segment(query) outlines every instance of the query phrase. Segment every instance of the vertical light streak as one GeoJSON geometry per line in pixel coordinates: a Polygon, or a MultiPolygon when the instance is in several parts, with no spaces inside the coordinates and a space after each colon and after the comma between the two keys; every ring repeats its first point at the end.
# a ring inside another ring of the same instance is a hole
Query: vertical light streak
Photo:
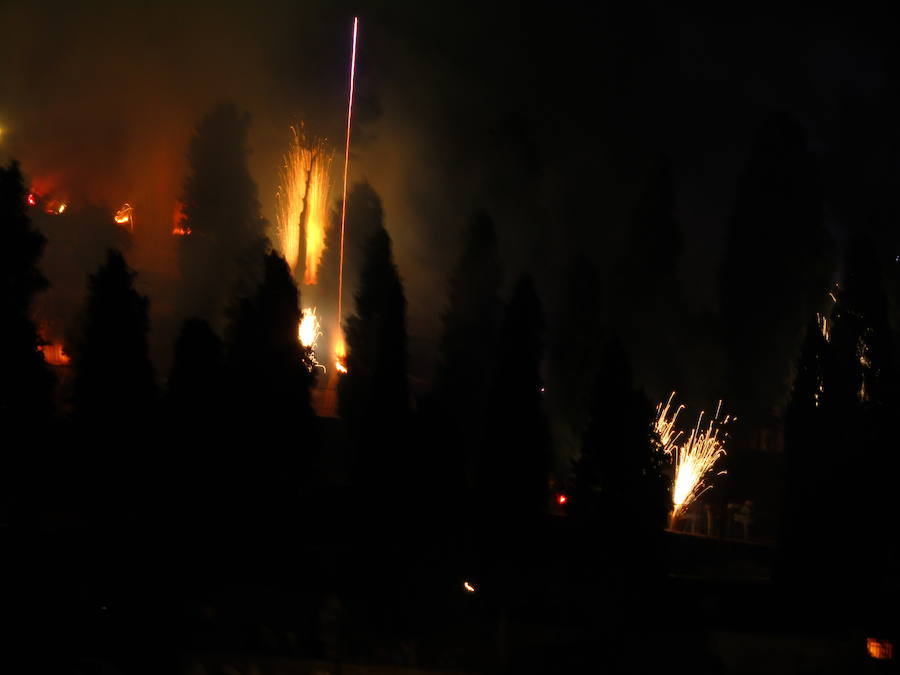
{"type": "MultiPolygon", "coordinates": [[[[341,334],[342,307],[342,292],[344,248],[347,196],[347,187],[349,156],[351,137],[352,112],[354,89],[358,26],[358,17],[354,17],[351,59],[349,94],[345,151],[345,161],[343,175],[343,195],[341,217],[340,253],[339,260],[339,286],[337,319],[338,317],[338,333],[341,334]]],[[[340,344],[343,345],[342,337],[340,344]]]]}

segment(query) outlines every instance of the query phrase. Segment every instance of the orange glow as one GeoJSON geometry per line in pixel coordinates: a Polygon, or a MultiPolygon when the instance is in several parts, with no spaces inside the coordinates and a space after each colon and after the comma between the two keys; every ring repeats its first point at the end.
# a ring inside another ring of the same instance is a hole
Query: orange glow
{"type": "Polygon", "coordinates": [[[329,222],[328,201],[330,190],[330,170],[333,155],[326,150],[325,143],[320,140],[308,145],[302,130],[292,126],[289,149],[282,162],[279,188],[276,193],[277,207],[277,236],[282,254],[293,273],[300,258],[301,242],[305,231],[305,261],[304,283],[308,285],[317,283],[318,266],[325,247],[327,226],[329,222]]]}
{"type": "Polygon", "coordinates": [[[893,660],[893,647],[891,642],[884,640],[880,640],[873,638],[867,638],[867,650],[871,658],[878,660],[893,660]]]}
{"type": "Polygon", "coordinates": [[[467,581],[463,581],[463,586],[466,591],[470,593],[474,593],[475,592],[475,588],[467,581]]]}
{"type": "Polygon", "coordinates": [[[190,228],[186,228],[179,226],[173,228],[172,234],[176,236],[188,236],[192,232],[190,228]]]}
{"type": "Polygon", "coordinates": [[[557,503],[560,505],[565,505],[567,502],[567,495],[563,494],[559,494],[557,497],[557,503]]]}
{"type": "Polygon", "coordinates": [[[65,203],[61,203],[57,210],[58,215],[59,214],[63,214],[67,207],[67,204],[65,203]]]}
{"type": "Polygon", "coordinates": [[[34,194],[30,193],[27,197],[27,204],[30,206],[35,206],[36,204],[36,198],[34,194]]]}
{"type": "Polygon", "coordinates": [[[346,364],[346,347],[344,341],[343,335],[340,334],[334,348],[335,356],[335,365],[337,372],[344,374],[348,372],[346,364]]]}
{"type": "Polygon", "coordinates": [[[313,151],[306,193],[306,248],[304,282],[308,285],[316,284],[318,267],[326,245],[326,232],[329,221],[328,204],[330,189],[330,171],[333,154],[326,151],[323,143],[319,142],[313,151]]]}
{"type": "Polygon", "coordinates": [[[39,345],[38,350],[42,352],[46,363],[53,366],[64,366],[69,365],[70,361],[69,356],[65,352],[63,345],[58,343],[39,345]]]}
{"type": "Polygon", "coordinates": [[[293,274],[299,258],[300,241],[303,213],[311,162],[311,154],[302,141],[302,132],[291,126],[291,140],[287,154],[284,156],[280,175],[281,183],[276,193],[277,209],[276,215],[278,239],[281,245],[281,252],[293,274]]]}
{"type": "Polygon", "coordinates": [[[132,233],[134,228],[133,213],[133,208],[130,204],[126,203],[115,212],[114,219],[115,223],[121,225],[127,225],[132,233]]]}

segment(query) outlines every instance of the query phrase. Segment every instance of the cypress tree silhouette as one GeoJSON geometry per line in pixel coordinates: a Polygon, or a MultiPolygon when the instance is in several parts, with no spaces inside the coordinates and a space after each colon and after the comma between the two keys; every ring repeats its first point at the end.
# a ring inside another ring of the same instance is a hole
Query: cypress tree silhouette
{"type": "Polygon", "coordinates": [[[74,371],[73,393],[76,416],[82,423],[96,429],[115,429],[117,433],[125,429],[139,429],[153,413],[157,393],[152,366],[148,354],[149,300],[134,289],[135,272],[129,268],[122,254],[117,250],[109,249],[105,263],[89,279],[87,300],[82,329],[73,349],[72,364],[74,371]]]}
{"type": "Polygon", "coordinates": [[[386,481],[385,485],[396,484],[407,466],[406,442],[403,437],[408,415],[406,304],[402,284],[392,256],[390,238],[383,226],[374,231],[366,243],[355,301],[355,314],[345,321],[345,334],[348,352],[347,363],[348,373],[341,378],[338,387],[339,414],[350,426],[357,440],[358,476],[363,483],[386,481]]]}
{"type": "Polygon", "coordinates": [[[431,445],[434,450],[433,479],[459,491],[470,481],[475,459],[474,452],[480,445],[489,388],[493,379],[493,356],[496,352],[501,309],[500,288],[502,276],[497,239],[493,222],[486,212],[478,212],[473,217],[466,233],[464,248],[450,279],[449,300],[444,316],[431,410],[432,436],[431,445]]]}
{"type": "Polygon", "coordinates": [[[185,228],[190,230],[190,235],[178,238],[178,257],[182,278],[181,310],[184,315],[201,316],[219,326],[229,293],[246,294],[258,281],[257,261],[266,248],[264,232],[266,223],[261,215],[256,186],[247,166],[249,150],[246,144],[251,117],[232,103],[221,103],[200,121],[188,147],[188,175],[184,183],[182,197],[185,228]]]}
{"type": "Polygon", "coordinates": [[[727,230],[725,254],[721,272],[721,304],[725,327],[725,340],[729,363],[729,398],[732,409],[739,411],[744,422],[740,428],[749,433],[759,421],[784,405],[789,389],[791,367],[799,352],[806,320],[822,303],[822,291],[828,284],[832,262],[832,243],[823,226],[822,200],[815,158],[809,149],[803,128],[790,115],[778,114],[769,118],[760,131],[758,141],[741,176],[733,211],[727,230]]]}
{"type": "Polygon", "coordinates": [[[479,498],[489,519],[512,524],[530,520],[546,513],[549,462],[548,457],[549,436],[542,402],[543,388],[540,373],[545,325],[543,310],[531,277],[526,275],[520,278],[506,307],[500,330],[496,372],[489,402],[488,415],[478,478],[479,498]]]}
{"type": "Polygon", "coordinates": [[[205,320],[194,318],[185,321],[175,344],[174,358],[167,385],[167,404],[170,414],[179,426],[202,428],[214,423],[221,414],[224,401],[223,388],[225,384],[223,344],[219,337],[205,320]]]}
{"type": "Polygon", "coordinates": [[[617,269],[617,292],[611,297],[619,320],[619,329],[633,362],[642,366],[635,374],[637,382],[650,389],[659,399],[677,386],[681,378],[675,351],[675,340],[680,331],[680,319],[684,315],[678,266],[683,248],[683,238],[679,223],[674,215],[675,201],[675,180],[670,162],[664,157],[651,171],[635,207],[627,237],[625,252],[617,269]]]}
{"type": "Polygon", "coordinates": [[[255,434],[261,434],[274,443],[285,432],[298,438],[298,445],[303,446],[311,429],[312,412],[309,390],[313,382],[308,352],[298,341],[298,328],[301,316],[298,290],[285,260],[273,250],[263,258],[262,281],[253,294],[238,301],[232,312],[232,319],[227,336],[227,361],[230,380],[231,402],[236,420],[255,434]]]}
{"type": "Polygon", "coordinates": [[[817,321],[814,317],[808,324],[797,368],[790,401],[785,414],[786,482],[782,536],[780,575],[792,583],[821,580],[831,572],[823,563],[829,537],[830,523],[818,517],[818,512],[827,496],[834,487],[834,479],[827,422],[822,405],[825,385],[824,378],[829,346],[817,321]]]}
{"type": "Polygon", "coordinates": [[[241,514],[255,522],[254,513],[265,513],[267,519],[289,517],[288,503],[310,477],[313,457],[318,445],[318,435],[310,400],[310,389],[314,380],[307,351],[298,340],[298,328],[301,316],[298,290],[285,260],[274,251],[262,257],[262,281],[252,294],[237,301],[231,311],[231,319],[226,336],[226,355],[228,403],[228,419],[225,423],[232,444],[245,448],[249,452],[224,461],[224,470],[237,489],[251,497],[241,514]]]}
{"type": "Polygon", "coordinates": [[[653,408],[642,391],[634,388],[629,361],[621,343],[615,339],[608,343],[594,389],[590,421],[586,431],[581,454],[574,467],[575,488],[570,504],[570,512],[577,517],[600,520],[609,531],[630,536],[660,532],[665,524],[669,506],[667,485],[662,473],[663,463],[654,443],[653,408]]]}
{"type": "Polygon", "coordinates": [[[31,317],[31,309],[35,294],[47,288],[47,282],[36,266],[46,242],[43,236],[32,228],[27,211],[24,180],[18,164],[13,162],[7,167],[0,167],[0,235],[3,241],[0,252],[0,314],[3,318],[4,326],[0,333],[0,419],[7,433],[45,419],[52,414],[52,394],[54,379],[38,350],[40,339],[31,317]]]}
{"type": "MultiPolygon", "coordinates": [[[[560,448],[560,460],[570,459],[578,455],[591,412],[591,407],[596,376],[601,363],[607,328],[600,273],[596,266],[583,255],[577,255],[570,262],[562,286],[555,319],[552,323],[553,335],[549,350],[550,356],[549,380],[546,398],[552,413],[555,446],[560,448]]],[[[557,473],[565,474],[569,467],[565,465],[557,468],[557,473]]]]}

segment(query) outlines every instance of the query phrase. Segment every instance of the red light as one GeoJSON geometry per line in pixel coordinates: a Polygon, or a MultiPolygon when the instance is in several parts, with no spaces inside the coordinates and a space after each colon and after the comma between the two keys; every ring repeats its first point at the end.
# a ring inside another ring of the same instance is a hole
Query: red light
{"type": "Polygon", "coordinates": [[[567,496],[564,494],[559,494],[557,497],[557,501],[559,505],[563,505],[566,504],[567,500],[567,496]]]}
{"type": "Polygon", "coordinates": [[[34,194],[29,194],[27,197],[27,202],[29,206],[35,206],[36,202],[36,198],[35,198],[34,194]]]}

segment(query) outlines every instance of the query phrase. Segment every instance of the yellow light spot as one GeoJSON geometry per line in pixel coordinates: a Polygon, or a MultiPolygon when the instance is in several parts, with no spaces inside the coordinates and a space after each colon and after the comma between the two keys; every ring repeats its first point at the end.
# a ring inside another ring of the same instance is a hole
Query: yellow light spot
{"type": "Polygon", "coordinates": [[[474,593],[475,592],[475,588],[467,581],[463,581],[463,586],[466,591],[470,593],[474,593]]]}

